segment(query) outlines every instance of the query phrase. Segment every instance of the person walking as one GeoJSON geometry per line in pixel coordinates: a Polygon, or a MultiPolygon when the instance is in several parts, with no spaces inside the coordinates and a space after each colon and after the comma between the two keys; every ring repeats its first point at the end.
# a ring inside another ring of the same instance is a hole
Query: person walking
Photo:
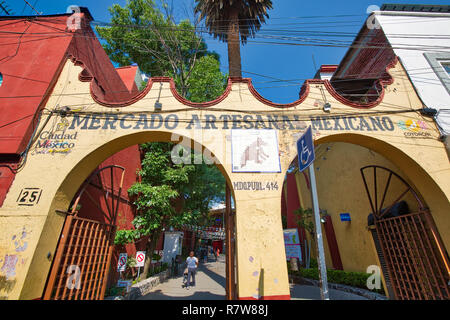
{"type": "Polygon", "coordinates": [[[215,253],[217,253],[216,257],[216,261],[218,261],[220,253],[220,249],[218,248],[217,247],[217,252],[215,253]]]}
{"type": "Polygon", "coordinates": [[[198,266],[198,260],[194,255],[194,251],[191,251],[188,258],[186,260],[187,267],[188,271],[188,275],[187,279],[186,288],[189,289],[189,285],[191,284],[191,277],[192,279],[192,286],[196,287],[195,286],[195,276],[196,270],[198,266]]]}

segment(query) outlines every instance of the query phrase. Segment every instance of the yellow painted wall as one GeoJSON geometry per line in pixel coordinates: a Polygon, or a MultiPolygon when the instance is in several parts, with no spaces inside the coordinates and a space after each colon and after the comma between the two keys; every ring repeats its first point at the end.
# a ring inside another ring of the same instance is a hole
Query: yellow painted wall
{"type": "MultiPolygon", "coordinates": [[[[400,169],[415,185],[430,207],[447,249],[450,245],[449,221],[450,169],[444,145],[438,140],[439,133],[431,118],[424,119],[419,113],[410,110],[423,107],[399,63],[390,71],[396,80],[388,86],[382,102],[372,110],[357,109],[344,104],[333,97],[323,83],[311,83],[306,99],[296,107],[279,109],[255,98],[247,83],[233,82],[229,95],[216,105],[206,108],[194,108],[187,106],[173,96],[168,82],[155,83],[145,96],[126,107],[112,107],[100,105],[91,97],[89,83],[79,81],[78,76],[82,69],[68,60],[46,106],[47,111],[60,106],[70,106],[77,116],[91,112],[121,116],[130,113],[152,115],[154,104],[158,97],[163,106],[162,116],[175,113],[180,120],[174,129],[132,129],[136,122],[123,119],[124,127],[89,130],[79,128],[67,129],[71,133],[77,133],[75,144],[69,153],[29,154],[26,166],[18,173],[0,210],[0,277],[0,297],[7,299],[32,299],[41,297],[64,219],[55,210],[66,210],[78,187],[100,163],[116,152],[132,145],[154,141],[170,141],[172,133],[192,138],[214,153],[219,162],[219,167],[232,188],[236,182],[269,182],[278,184],[278,190],[253,191],[249,190],[232,190],[236,202],[237,262],[238,294],[240,298],[289,296],[289,291],[281,219],[281,187],[288,167],[296,155],[296,142],[306,126],[312,124],[310,116],[358,116],[367,117],[369,113],[389,117],[394,126],[392,131],[345,131],[334,129],[332,120],[323,120],[324,130],[317,128],[314,133],[317,143],[348,142],[368,147],[387,158],[400,169]],[[220,125],[217,130],[196,130],[186,128],[186,121],[195,115],[203,121],[207,115],[229,115],[240,116],[257,114],[295,117],[294,129],[284,128],[277,129],[281,169],[280,173],[233,173],[231,169],[231,124],[227,127],[220,125]],[[404,131],[396,124],[409,119],[427,122],[428,139],[406,137],[404,131]],[[32,206],[19,206],[17,200],[23,189],[33,187],[43,191],[39,203],[32,206]],[[324,97],[333,106],[330,113],[323,112],[318,101],[323,103],[324,97]],[[28,244],[16,246],[15,241],[25,228],[26,235],[22,240],[28,244]],[[391,113],[394,105],[397,113],[391,113]]],[[[356,257],[343,261],[346,268],[356,268],[360,264],[372,263],[369,258],[356,257]]],[[[55,131],[64,120],[55,113],[43,130],[55,131]]],[[[325,161],[318,172],[320,182],[324,179],[322,174],[330,161],[325,161]]],[[[349,204],[339,198],[332,198],[339,201],[343,211],[349,204]]],[[[336,170],[331,178],[346,181],[336,170]]],[[[367,202],[361,202],[361,212],[367,214],[367,202]]],[[[72,123],[74,115],[68,115],[68,123],[72,123]]],[[[95,127],[99,124],[92,120],[89,125],[95,127]]],[[[41,126],[49,112],[43,114],[41,126]]],[[[331,205],[324,200],[322,207],[331,205]]],[[[356,219],[351,228],[360,223],[356,219]]],[[[337,230],[338,220],[333,219],[337,230]]],[[[342,225],[338,228],[349,228],[342,225]]]]}
{"type": "MultiPolygon", "coordinates": [[[[296,172],[295,177],[297,185],[297,189],[299,197],[300,206],[305,209],[312,208],[312,203],[310,190],[309,190],[304,177],[302,173],[296,172]]],[[[332,268],[332,261],[328,244],[327,236],[323,224],[322,225],[322,234],[323,242],[325,257],[327,268],[332,268]]],[[[317,251],[315,239],[315,236],[310,234],[307,232],[306,234],[308,246],[311,245],[310,249],[310,257],[317,260],[317,251]]],[[[321,205],[319,205],[321,209],[325,208],[321,205]]]]}
{"type": "MultiPolygon", "coordinates": [[[[367,148],[352,144],[339,142],[321,144],[317,151],[318,156],[315,163],[318,195],[320,208],[325,209],[332,219],[338,245],[344,270],[351,271],[366,272],[368,266],[379,264],[371,234],[367,227],[367,215],[372,212],[361,174],[360,168],[370,165],[378,165],[392,170],[404,178],[406,178],[400,170],[388,160],[379,154],[367,148]],[[340,213],[350,213],[352,222],[340,222],[340,213]]],[[[406,188],[393,178],[383,207],[392,203],[406,188]]],[[[311,207],[309,191],[306,187],[305,179],[301,174],[297,174],[300,185],[299,191],[304,199],[309,199],[305,203],[306,207],[311,207]]],[[[388,176],[378,172],[377,179],[377,185],[382,195],[388,176]]],[[[323,228],[327,267],[332,268],[332,262],[323,228]]],[[[408,195],[404,199],[412,211],[417,208],[414,198],[408,195]]],[[[371,175],[367,179],[369,190],[373,190],[371,175]]]]}

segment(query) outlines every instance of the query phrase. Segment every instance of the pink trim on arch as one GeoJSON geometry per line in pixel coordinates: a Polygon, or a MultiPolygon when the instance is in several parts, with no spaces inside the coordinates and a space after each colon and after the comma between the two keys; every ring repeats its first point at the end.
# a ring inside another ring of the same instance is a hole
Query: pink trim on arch
{"type": "Polygon", "coordinates": [[[253,86],[251,78],[231,78],[231,83],[246,83],[249,89],[249,90],[256,99],[266,105],[277,108],[288,108],[297,106],[301,104],[307,97],[309,93],[309,83],[314,80],[306,80],[301,90],[299,99],[291,103],[283,104],[275,103],[261,96],[253,86]]]}
{"type": "Polygon", "coordinates": [[[365,104],[358,103],[347,99],[340,95],[334,88],[329,80],[313,79],[306,80],[302,87],[299,95],[299,99],[291,103],[285,104],[275,103],[261,96],[253,86],[251,78],[246,78],[230,77],[226,88],[223,94],[214,100],[201,103],[191,102],[180,95],[177,90],[173,78],[167,77],[154,77],[150,78],[145,88],[140,92],[126,101],[116,102],[107,102],[100,99],[95,93],[100,90],[93,80],[94,78],[86,67],[84,63],[72,56],[72,61],[78,65],[83,67],[83,71],[79,74],[79,80],[83,82],[90,82],[90,92],[92,97],[95,102],[103,106],[110,107],[125,107],[135,103],[147,95],[154,83],[169,82],[172,95],[182,104],[195,108],[204,108],[213,106],[218,104],[228,97],[233,83],[243,83],[247,84],[249,90],[257,100],[266,105],[276,108],[290,108],[300,105],[309,95],[311,84],[321,84],[325,86],[330,95],[343,104],[352,107],[360,109],[367,109],[375,107],[381,103],[385,95],[385,85],[389,85],[393,83],[394,79],[389,73],[389,69],[394,68],[398,61],[398,57],[396,57],[386,66],[386,73],[390,76],[376,81],[376,85],[382,88],[379,96],[375,101],[365,104]]]}
{"type": "Polygon", "coordinates": [[[196,108],[203,108],[213,106],[218,104],[224,100],[228,96],[231,91],[231,82],[232,81],[228,80],[228,84],[223,94],[214,100],[208,102],[200,103],[192,102],[186,99],[179,94],[176,88],[173,78],[167,77],[153,77],[149,79],[149,80],[145,88],[136,95],[130,99],[126,101],[120,102],[107,102],[100,100],[94,93],[93,83],[91,80],[91,95],[94,101],[99,104],[103,106],[112,107],[125,107],[131,105],[135,103],[141,99],[146,96],[151,89],[154,83],[169,82],[172,95],[181,103],[188,106],[196,108]]]}
{"type": "Polygon", "coordinates": [[[156,82],[170,82],[170,88],[173,95],[178,101],[185,105],[186,105],[197,108],[202,108],[209,107],[215,105],[216,105],[221,102],[228,96],[231,91],[231,88],[232,82],[230,78],[228,79],[228,83],[226,88],[223,94],[217,98],[211,101],[207,102],[200,103],[192,102],[186,99],[179,94],[176,88],[173,78],[163,77],[153,77],[152,80],[156,82]]]}
{"type": "Polygon", "coordinates": [[[328,91],[335,99],[344,104],[355,108],[364,109],[369,109],[379,105],[382,101],[385,95],[385,90],[384,85],[390,85],[394,82],[394,78],[389,74],[389,69],[394,68],[398,61],[399,61],[396,55],[395,58],[386,66],[385,71],[388,77],[379,79],[375,83],[375,85],[381,87],[381,92],[378,98],[374,101],[370,103],[364,104],[358,103],[347,99],[340,95],[334,88],[329,80],[322,80],[325,86],[328,91]]]}

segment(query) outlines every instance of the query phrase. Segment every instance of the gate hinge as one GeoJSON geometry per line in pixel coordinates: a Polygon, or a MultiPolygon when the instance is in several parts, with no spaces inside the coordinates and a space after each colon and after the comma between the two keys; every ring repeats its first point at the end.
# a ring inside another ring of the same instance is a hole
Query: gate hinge
{"type": "Polygon", "coordinates": [[[74,213],[66,211],[60,210],[58,210],[58,209],[54,211],[59,214],[69,215],[73,215],[74,213]]]}

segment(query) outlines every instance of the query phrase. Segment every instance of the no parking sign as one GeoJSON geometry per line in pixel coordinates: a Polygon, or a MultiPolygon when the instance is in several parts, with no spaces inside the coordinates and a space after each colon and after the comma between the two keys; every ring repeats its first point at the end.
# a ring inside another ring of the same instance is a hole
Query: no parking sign
{"type": "Polygon", "coordinates": [[[120,272],[125,271],[126,267],[127,257],[127,253],[121,253],[119,254],[118,265],[118,270],[116,271],[120,272]]]}
{"type": "Polygon", "coordinates": [[[145,259],[145,251],[137,251],[136,256],[136,263],[137,261],[136,267],[144,267],[145,259]]]}

